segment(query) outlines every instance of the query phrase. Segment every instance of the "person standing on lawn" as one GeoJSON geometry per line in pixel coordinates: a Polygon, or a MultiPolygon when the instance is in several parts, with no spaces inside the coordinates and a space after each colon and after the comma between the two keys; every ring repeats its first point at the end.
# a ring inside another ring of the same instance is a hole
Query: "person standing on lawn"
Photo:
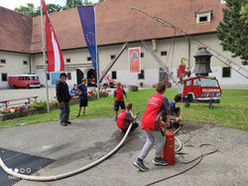
{"type": "Polygon", "coordinates": [[[66,82],[67,76],[67,74],[65,73],[61,73],[60,76],[60,78],[56,85],[56,94],[59,106],[60,114],[59,112],[60,123],[62,126],[66,126],[72,123],[69,121],[70,107],[70,101],[71,97],[69,93],[69,88],[66,82]]]}
{"type": "Polygon", "coordinates": [[[81,113],[82,107],[83,109],[83,114],[85,117],[86,113],[86,108],[88,105],[88,96],[86,83],[86,79],[82,79],[82,83],[79,85],[78,85],[77,89],[79,92],[79,106],[78,113],[77,117],[79,117],[81,113]]]}
{"type": "Polygon", "coordinates": [[[123,95],[125,95],[127,101],[128,103],[128,100],[125,90],[121,88],[121,83],[119,82],[117,82],[116,87],[117,85],[117,89],[114,91],[113,102],[115,113],[115,120],[116,122],[118,113],[119,109],[119,105],[120,106],[122,110],[126,108],[125,106],[124,97],[123,95]]]}
{"type": "Polygon", "coordinates": [[[170,123],[170,107],[168,101],[168,100],[163,94],[165,93],[166,87],[165,83],[161,82],[159,82],[156,86],[156,94],[154,94],[149,98],[147,107],[142,118],[141,124],[141,128],[144,130],[147,139],[145,144],[138,158],[133,164],[136,167],[140,170],[145,172],[149,170],[149,168],[144,165],[143,161],[146,157],[153,146],[155,142],[156,144],[156,148],[155,157],[153,160],[154,165],[157,166],[163,166],[167,165],[166,161],[161,157],[165,142],[164,131],[161,129],[170,126],[169,121],[170,123]],[[162,116],[162,122],[160,118],[160,117],[162,116]]]}

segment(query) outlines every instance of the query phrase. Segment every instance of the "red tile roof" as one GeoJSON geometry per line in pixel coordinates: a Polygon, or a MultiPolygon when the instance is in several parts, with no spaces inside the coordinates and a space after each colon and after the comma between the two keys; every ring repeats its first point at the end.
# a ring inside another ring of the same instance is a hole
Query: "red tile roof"
{"type": "MultiPolygon", "coordinates": [[[[198,34],[203,33],[216,32],[216,28],[223,16],[222,9],[226,6],[222,4],[221,5],[220,0],[178,0],[174,1],[170,0],[105,0],[104,2],[96,4],[97,26],[97,33],[98,45],[106,45],[134,41],[173,37],[175,32],[170,28],[164,26],[156,22],[150,18],[136,11],[130,10],[134,6],[139,7],[139,8],[165,20],[171,23],[190,34],[198,34]],[[196,24],[195,12],[199,11],[201,12],[206,9],[213,11],[212,22],[209,24],[196,24]]],[[[50,14],[51,22],[53,23],[55,31],[62,49],[70,49],[86,47],[78,13],[76,8],[64,11],[50,14]]],[[[33,53],[41,52],[42,47],[41,40],[40,17],[33,18],[32,33],[32,43],[30,48],[33,53]]],[[[5,48],[19,51],[20,43],[16,46],[6,44],[5,48]]],[[[23,25],[27,24],[30,30],[30,18],[27,17],[28,22],[23,25]]],[[[20,29],[24,26],[20,25],[12,24],[20,29]]],[[[22,30],[26,32],[30,33],[31,31],[22,30]]],[[[19,15],[16,19],[21,19],[19,15]]],[[[22,34],[26,36],[31,36],[27,34],[22,34]]],[[[1,41],[5,38],[0,37],[1,41]]],[[[1,14],[2,9],[0,9],[0,15],[1,14]]],[[[176,35],[180,35],[180,33],[176,33],[176,35]]],[[[24,40],[17,40],[18,42],[24,40]]],[[[0,43],[0,50],[2,46],[0,43]]],[[[26,46],[28,43],[26,40],[26,46]]]]}
{"type": "Polygon", "coordinates": [[[28,16],[24,15],[2,7],[0,7],[0,50],[11,51],[26,53],[31,53],[31,49],[32,29],[32,18],[28,16]]]}

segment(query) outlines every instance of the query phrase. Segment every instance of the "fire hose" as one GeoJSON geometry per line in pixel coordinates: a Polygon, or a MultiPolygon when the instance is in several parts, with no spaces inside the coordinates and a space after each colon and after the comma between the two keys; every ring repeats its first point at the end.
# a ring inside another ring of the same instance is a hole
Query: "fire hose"
{"type": "Polygon", "coordinates": [[[53,176],[35,176],[20,174],[15,172],[11,169],[6,166],[1,157],[0,158],[0,166],[4,171],[10,175],[20,179],[32,181],[46,182],[51,181],[62,179],[81,173],[89,169],[90,169],[99,164],[111,156],[118,151],[125,141],[131,129],[132,125],[133,124],[131,124],[126,132],[124,136],[118,145],[111,151],[102,157],[95,161],[83,167],[76,170],[61,174],[53,176]]]}
{"type": "Polygon", "coordinates": [[[163,178],[156,181],[152,182],[148,184],[145,185],[148,186],[153,185],[155,184],[166,180],[177,176],[182,174],[192,169],[198,165],[202,161],[203,157],[214,153],[218,151],[218,147],[214,146],[216,145],[208,144],[200,144],[198,148],[199,150],[204,146],[211,146],[216,148],[212,151],[205,153],[201,153],[200,155],[193,159],[187,162],[184,162],[177,159],[177,161],[178,161],[184,164],[188,164],[193,162],[197,160],[198,160],[194,165],[182,171],[177,173],[163,178]]]}

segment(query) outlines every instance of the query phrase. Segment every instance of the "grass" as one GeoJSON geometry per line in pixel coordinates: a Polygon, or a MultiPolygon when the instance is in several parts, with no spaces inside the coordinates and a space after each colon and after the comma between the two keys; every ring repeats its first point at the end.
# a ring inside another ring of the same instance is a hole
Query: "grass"
{"type": "MultiPolygon", "coordinates": [[[[215,104],[213,110],[208,109],[208,104],[191,104],[189,108],[182,107],[182,120],[187,121],[209,124],[214,124],[220,126],[224,126],[248,131],[248,89],[224,89],[223,92],[220,104],[215,104]]],[[[98,118],[113,117],[114,115],[112,101],[112,96],[94,101],[89,102],[89,107],[87,107],[87,118],[98,118]]],[[[58,110],[54,110],[49,114],[38,114],[6,121],[0,121],[0,128],[5,127],[12,126],[16,126],[26,124],[33,124],[52,121],[58,121],[58,110]]],[[[154,89],[147,89],[136,92],[129,92],[128,95],[129,100],[133,103],[134,107],[133,112],[139,111],[141,117],[146,107],[148,98],[154,93],[154,89]]],[[[166,96],[171,100],[173,98],[177,91],[176,89],[168,89],[166,92],[166,96]]],[[[71,106],[71,111],[70,118],[74,120],[77,112],[78,105],[71,106]]]]}

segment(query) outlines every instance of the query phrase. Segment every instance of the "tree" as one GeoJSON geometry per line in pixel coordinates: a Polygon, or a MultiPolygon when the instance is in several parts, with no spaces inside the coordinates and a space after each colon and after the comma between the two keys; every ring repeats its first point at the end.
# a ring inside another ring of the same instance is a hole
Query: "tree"
{"type": "Polygon", "coordinates": [[[241,13],[240,15],[241,9],[241,7],[247,4],[248,0],[226,0],[226,4],[227,8],[223,10],[224,15],[223,20],[219,24],[217,28],[217,35],[220,40],[221,40],[221,44],[224,50],[226,50],[231,51],[233,55],[231,56],[235,57],[239,56],[243,61],[242,63],[244,64],[248,64],[248,23],[243,19],[241,13]]]}
{"type": "Polygon", "coordinates": [[[241,18],[244,19],[247,23],[248,21],[248,2],[247,4],[241,7],[241,12],[240,10],[241,18]]]}
{"type": "MultiPolygon", "coordinates": [[[[40,15],[40,6],[36,8],[35,9],[34,4],[30,3],[28,3],[27,6],[20,6],[19,8],[15,8],[15,12],[16,11],[23,14],[28,15],[32,17],[35,17],[40,15]]],[[[48,13],[50,13],[57,12],[63,10],[63,7],[59,5],[53,4],[46,4],[48,13]]],[[[43,12],[44,14],[44,11],[43,12]]]]}
{"type": "Polygon", "coordinates": [[[89,5],[93,3],[87,0],[67,0],[66,3],[65,9],[74,8],[80,6],[89,5]]]}
{"type": "Polygon", "coordinates": [[[41,14],[39,12],[36,8],[35,10],[34,4],[30,3],[28,3],[27,6],[20,6],[19,8],[15,8],[15,12],[16,11],[23,14],[28,15],[32,17],[35,17],[41,14]]]}

